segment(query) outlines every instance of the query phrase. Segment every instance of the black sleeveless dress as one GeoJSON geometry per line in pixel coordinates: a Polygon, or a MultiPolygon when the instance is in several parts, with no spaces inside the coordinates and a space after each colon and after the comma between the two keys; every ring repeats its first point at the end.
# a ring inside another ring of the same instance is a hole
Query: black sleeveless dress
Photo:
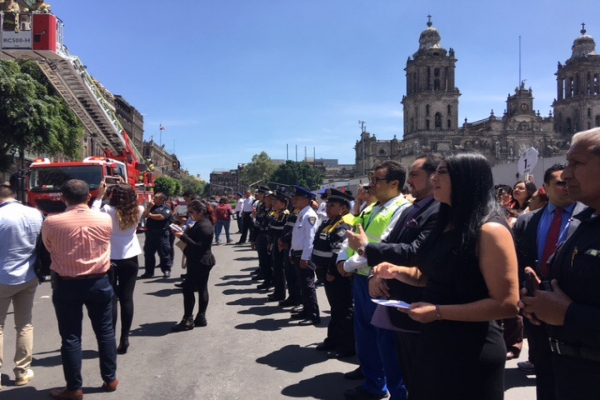
{"type": "MultiPolygon", "coordinates": [[[[504,398],[504,372],[506,357],[506,349],[500,328],[495,321],[485,322],[462,322],[441,320],[421,325],[419,354],[415,374],[416,380],[413,392],[409,394],[411,400],[427,400],[450,399],[496,400],[504,398]]],[[[429,277],[424,293],[423,301],[438,305],[465,304],[489,297],[486,285],[475,256],[467,256],[458,250],[460,238],[451,230],[441,234],[432,246],[419,259],[418,264],[421,271],[429,277]]]]}

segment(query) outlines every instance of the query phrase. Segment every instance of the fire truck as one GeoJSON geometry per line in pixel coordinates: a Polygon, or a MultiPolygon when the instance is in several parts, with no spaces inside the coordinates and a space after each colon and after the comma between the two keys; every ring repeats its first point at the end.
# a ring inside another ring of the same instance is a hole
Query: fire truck
{"type": "Polygon", "coordinates": [[[129,184],[136,190],[140,204],[145,204],[152,199],[155,175],[149,171],[140,154],[117,119],[114,106],[105,98],[104,93],[89,74],[85,66],[78,57],[70,55],[63,41],[63,22],[51,13],[30,12],[17,14],[0,12],[0,60],[26,59],[35,61],[81,122],[85,129],[103,149],[104,156],[87,157],[83,161],[67,162],[53,162],[46,158],[38,158],[31,164],[26,183],[28,203],[38,208],[45,214],[62,212],[66,207],[61,200],[60,186],[68,179],[81,179],[89,184],[93,200],[97,195],[99,184],[103,179],[109,184],[121,181],[129,184]]]}

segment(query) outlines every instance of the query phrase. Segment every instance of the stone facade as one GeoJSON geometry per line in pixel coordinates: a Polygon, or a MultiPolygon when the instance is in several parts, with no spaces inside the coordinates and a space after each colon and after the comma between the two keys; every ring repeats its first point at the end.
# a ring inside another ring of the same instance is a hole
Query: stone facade
{"type": "Polygon", "coordinates": [[[488,117],[474,122],[465,119],[459,127],[458,122],[460,92],[455,83],[455,51],[451,48],[447,51],[442,47],[440,33],[429,20],[419,39],[419,49],[408,59],[406,67],[406,94],[402,100],[404,111],[404,139],[379,140],[364,129],[355,145],[356,163],[356,176],[365,176],[376,162],[391,159],[399,160],[406,166],[410,165],[418,154],[430,152],[446,153],[456,151],[469,150],[483,153],[493,165],[500,163],[515,162],[528,147],[536,147],[542,157],[550,157],[565,153],[570,144],[570,139],[574,133],[600,125],[600,96],[599,92],[600,58],[596,53],[594,40],[582,29],[582,36],[576,39],[572,48],[572,57],[563,65],[559,63],[557,75],[557,100],[553,103],[554,115],[541,116],[539,111],[535,111],[533,91],[522,84],[507,96],[506,107],[502,116],[498,118],[492,110],[488,117]]]}

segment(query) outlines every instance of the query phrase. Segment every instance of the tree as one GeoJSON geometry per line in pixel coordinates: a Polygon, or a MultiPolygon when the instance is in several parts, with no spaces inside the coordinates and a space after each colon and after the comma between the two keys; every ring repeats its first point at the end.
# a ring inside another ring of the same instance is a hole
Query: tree
{"type": "Polygon", "coordinates": [[[162,193],[169,197],[176,195],[176,181],[173,179],[165,176],[161,176],[156,178],[155,183],[155,193],[162,193]]]}
{"type": "Polygon", "coordinates": [[[12,61],[0,61],[0,171],[7,171],[12,164],[13,154],[27,150],[39,154],[57,155],[62,154],[71,158],[78,158],[80,154],[80,140],[83,135],[83,128],[74,114],[33,61],[16,62],[12,61]]]}
{"type": "Polygon", "coordinates": [[[248,185],[256,182],[261,181],[265,184],[269,181],[271,174],[275,171],[276,167],[267,153],[263,151],[259,154],[253,155],[251,163],[245,165],[241,173],[241,180],[248,185]]]}
{"type": "Polygon", "coordinates": [[[305,162],[294,162],[289,160],[284,164],[278,166],[271,176],[272,181],[288,185],[298,185],[309,190],[317,190],[323,181],[323,174],[318,170],[314,168],[309,164],[305,162]]]}

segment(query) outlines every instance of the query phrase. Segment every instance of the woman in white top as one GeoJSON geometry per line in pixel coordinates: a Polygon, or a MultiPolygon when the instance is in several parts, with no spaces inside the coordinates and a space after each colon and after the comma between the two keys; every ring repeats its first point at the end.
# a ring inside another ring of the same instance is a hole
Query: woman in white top
{"type": "Polygon", "coordinates": [[[102,182],[99,189],[98,197],[92,206],[92,209],[98,209],[110,215],[113,223],[113,232],[111,236],[111,262],[114,266],[114,277],[112,281],[114,291],[116,295],[113,304],[113,327],[116,327],[117,315],[117,301],[120,305],[121,315],[121,333],[119,345],[117,350],[118,354],[125,354],[129,346],[129,333],[132,323],[134,311],[133,295],[139,267],[138,255],[142,253],[141,247],[136,234],[137,227],[143,212],[143,207],[138,205],[137,197],[132,187],[127,184],[118,184],[110,191],[108,204],[101,207],[102,198],[106,192],[106,184],[102,182]]]}

